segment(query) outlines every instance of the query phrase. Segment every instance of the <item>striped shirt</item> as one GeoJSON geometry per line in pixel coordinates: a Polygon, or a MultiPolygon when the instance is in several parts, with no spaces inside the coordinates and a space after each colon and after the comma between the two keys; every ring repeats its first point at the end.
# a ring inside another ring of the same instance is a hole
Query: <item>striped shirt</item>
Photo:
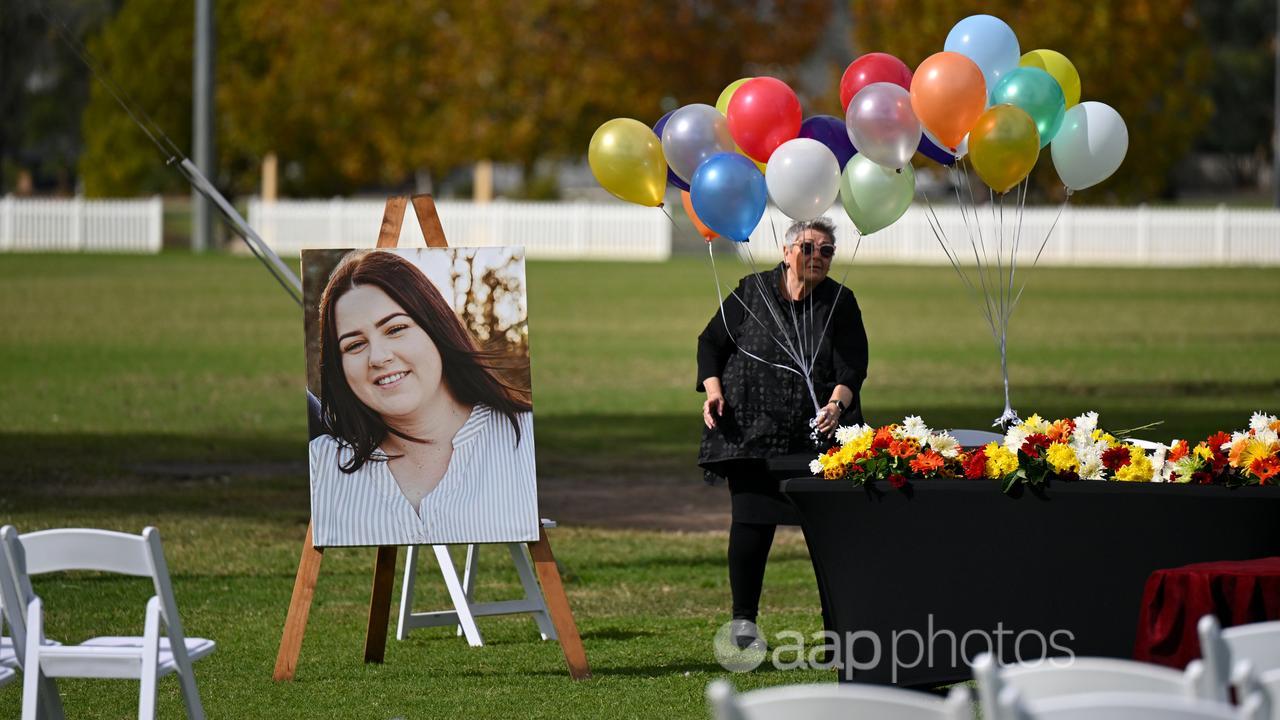
{"type": "Polygon", "coordinates": [[[309,449],[314,546],[339,546],[529,542],[539,538],[534,443],[531,412],[518,413],[519,443],[509,418],[484,404],[477,404],[453,439],[453,453],[448,467],[437,486],[423,498],[417,512],[401,491],[386,462],[370,458],[355,473],[344,473],[338,465],[349,460],[353,451],[328,434],[312,439],[309,449]]]}

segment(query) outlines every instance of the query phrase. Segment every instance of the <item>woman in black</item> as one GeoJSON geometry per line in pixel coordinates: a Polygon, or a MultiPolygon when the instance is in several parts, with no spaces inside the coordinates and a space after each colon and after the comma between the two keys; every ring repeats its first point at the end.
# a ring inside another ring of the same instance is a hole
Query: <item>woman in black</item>
{"type": "Polygon", "coordinates": [[[773,269],[744,277],[698,338],[698,390],[707,394],[703,407],[704,431],[698,460],[709,482],[727,478],[733,509],[728,554],[734,620],[755,623],[768,553],[778,524],[799,524],[798,515],[770,477],[766,463],[769,458],[798,453],[817,453],[810,423],[816,416],[818,432],[827,437],[837,426],[863,422],[858,396],[868,364],[867,339],[854,293],[827,276],[835,249],[835,227],[828,219],[795,222],[787,231],[783,261],[773,269]],[[807,382],[795,357],[811,367],[807,382]]]}

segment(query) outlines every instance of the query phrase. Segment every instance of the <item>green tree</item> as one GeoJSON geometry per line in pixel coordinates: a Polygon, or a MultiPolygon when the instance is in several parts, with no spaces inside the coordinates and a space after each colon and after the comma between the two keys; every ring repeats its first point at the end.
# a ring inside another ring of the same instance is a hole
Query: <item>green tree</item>
{"type": "MultiPolygon", "coordinates": [[[[941,51],[950,27],[970,14],[989,13],[1004,19],[1015,31],[1023,51],[1041,48],[1055,49],[1071,59],[1082,79],[1082,100],[1102,101],[1116,108],[1128,124],[1130,142],[1125,162],[1113,177],[1100,186],[1075,195],[1074,203],[1130,202],[1160,197],[1168,191],[1172,167],[1186,154],[1214,110],[1207,88],[1211,61],[1192,0],[1101,0],[1079,3],[1025,3],[1012,0],[852,0],[855,38],[859,52],[883,51],[894,54],[913,68],[933,52],[941,51]]],[[[1034,190],[1042,197],[1062,198],[1062,185],[1045,150],[1033,173],[1034,190]]]]}

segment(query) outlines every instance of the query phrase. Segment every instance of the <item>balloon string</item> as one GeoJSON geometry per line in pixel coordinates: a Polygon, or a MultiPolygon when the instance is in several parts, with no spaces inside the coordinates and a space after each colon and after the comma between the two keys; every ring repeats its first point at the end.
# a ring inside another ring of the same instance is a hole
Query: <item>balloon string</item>
{"type": "Polygon", "coordinates": [[[810,359],[810,368],[814,367],[819,350],[820,350],[822,338],[824,338],[834,314],[835,309],[841,297],[840,293],[846,290],[845,284],[848,275],[851,270],[864,236],[861,232],[857,232],[857,242],[851,258],[846,267],[845,272],[837,289],[836,297],[833,301],[816,344],[813,348],[813,353],[810,359]]]}
{"type": "MultiPolygon", "coordinates": [[[[764,292],[762,276],[756,269],[756,265],[749,245],[745,250],[754,272],[753,277],[757,278],[757,286],[761,293],[762,298],[782,332],[795,353],[795,344],[791,343],[790,338],[785,331],[774,307],[774,301],[764,292]]],[[[814,404],[815,415],[822,408],[818,403],[815,390],[813,385],[811,369],[804,365],[803,358],[797,355],[792,358],[803,372],[799,373],[805,383],[814,404]]],[[[784,298],[789,303],[789,298],[784,298]]]]}
{"type": "MultiPolygon", "coordinates": [[[[735,347],[749,357],[758,361],[799,375],[800,373],[792,368],[765,360],[745,349],[738,343],[728,325],[724,310],[724,300],[714,256],[712,244],[708,243],[708,250],[714,277],[716,282],[717,296],[719,301],[718,312],[721,317],[725,327],[726,333],[735,347]]],[[[755,316],[742,298],[738,296],[736,290],[731,293],[731,297],[737,298],[739,302],[747,313],[760,322],[755,316]]]]}
{"type": "MultiPolygon", "coordinates": [[[[804,335],[808,334],[809,324],[804,325],[806,331],[802,336],[800,324],[797,320],[793,303],[787,303],[799,347],[798,353],[801,359],[807,356],[806,344],[804,335]]],[[[779,245],[776,226],[774,220],[773,213],[768,210],[765,210],[769,217],[775,248],[781,251],[786,245],[779,245]]],[[[811,371],[811,367],[807,367],[800,363],[801,370],[807,373],[811,371]]]]}
{"type": "MultiPolygon", "coordinates": [[[[994,342],[998,341],[993,318],[989,302],[984,302],[984,299],[979,297],[975,286],[967,274],[962,269],[957,252],[949,246],[949,240],[945,240],[946,234],[927,195],[924,195],[929,214],[926,214],[926,219],[937,240],[947,256],[953,268],[969,290],[973,300],[979,308],[987,322],[994,342]]],[[[977,256],[975,251],[975,261],[977,256]]]]}
{"type": "MultiPolygon", "coordinates": [[[[990,264],[986,251],[979,214],[976,205],[975,197],[973,193],[971,179],[965,166],[965,185],[968,190],[969,202],[969,207],[974,219],[973,228],[969,228],[969,241],[974,254],[975,266],[983,291],[983,296],[986,306],[986,314],[994,330],[994,318],[996,314],[988,281],[990,264]],[[981,247],[981,258],[979,254],[979,243],[981,247]],[[975,243],[975,229],[977,238],[975,243]]],[[[959,162],[964,163],[964,158],[959,162]]]]}
{"type": "MultiPolygon", "coordinates": [[[[1046,234],[1032,263],[1032,270],[1036,267],[1043,251],[1047,243],[1058,223],[1060,219],[1072,193],[1072,191],[1069,187],[1066,192],[1066,196],[1060,205],[1059,210],[1050,228],[1046,234]]],[[[1025,290],[1027,280],[1024,280],[1012,304],[1016,307],[1025,290]]]]}

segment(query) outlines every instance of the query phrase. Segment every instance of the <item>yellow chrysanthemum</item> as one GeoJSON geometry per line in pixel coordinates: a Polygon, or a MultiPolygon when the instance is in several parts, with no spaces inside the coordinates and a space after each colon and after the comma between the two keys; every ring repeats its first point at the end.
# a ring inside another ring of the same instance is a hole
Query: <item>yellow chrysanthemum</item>
{"type": "Polygon", "coordinates": [[[1143,450],[1137,447],[1130,447],[1130,463],[1121,468],[1116,472],[1115,479],[1124,482],[1147,482],[1151,481],[1154,469],[1152,463],[1143,450]]]}
{"type": "Polygon", "coordinates": [[[851,450],[851,456],[861,454],[869,449],[874,438],[874,430],[868,430],[857,437],[845,445],[845,449],[851,450]]]}
{"type": "Polygon", "coordinates": [[[1116,438],[1112,435],[1100,429],[1095,429],[1091,434],[1091,439],[1097,442],[1103,442],[1109,447],[1114,447],[1119,444],[1116,438]]]}
{"type": "Polygon", "coordinates": [[[1273,454],[1275,450],[1272,445],[1259,439],[1250,437],[1238,441],[1231,449],[1229,456],[1230,466],[1238,468],[1248,468],[1256,460],[1264,459],[1273,454]]]}
{"type": "Polygon", "coordinates": [[[1050,445],[1046,454],[1046,459],[1050,466],[1058,473],[1073,472],[1078,472],[1080,464],[1075,452],[1068,444],[1058,442],[1050,445]]]}
{"type": "Polygon", "coordinates": [[[1213,457],[1213,451],[1206,443],[1202,442],[1193,449],[1193,455],[1201,461],[1210,461],[1213,457]]]}
{"type": "Polygon", "coordinates": [[[984,447],[986,457],[985,476],[989,479],[999,479],[1018,469],[1018,462],[1017,455],[1000,444],[993,442],[984,447]]]}
{"type": "Polygon", "coordinates": [[[1030,433],[1035,433],[1046,434],[1050,428],[1050,423],[1037,414],[1032,414],[1020,427],[1030,433]]]}

